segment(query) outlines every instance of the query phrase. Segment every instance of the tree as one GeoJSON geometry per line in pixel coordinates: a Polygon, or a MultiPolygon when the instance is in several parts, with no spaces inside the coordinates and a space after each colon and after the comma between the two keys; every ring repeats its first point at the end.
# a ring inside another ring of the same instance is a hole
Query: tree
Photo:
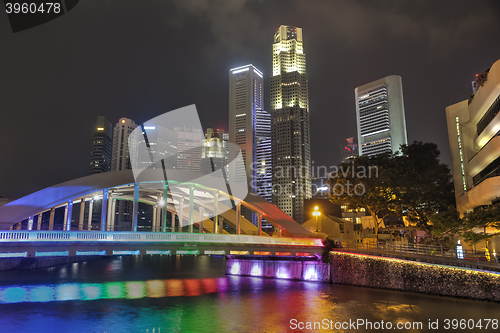
{"type": "Polygon", "coordinates": [[[474,245],[484,240],[488,249],[489,240],[494,237],[500,235],[500,231],[488,233],[486,228],[493,228],[496,230],[500,230],[500,206],[492,206],[480,207],[472,211],[466,213],[461,217],[454,207],[450,206],[448,210],[430,217],[431,221],[435,227],[433,231],[434,235],[439,237],[445,235],[455,236],[456,235],[461,236],[465,242],[474,245]]]}
{"type": "Polygon", "coordinates": [[[399,195],[396,188],[392,188],[393,182],[391,173],[393,161],[390,155],[381,155],[369,158],[364,156],[357,158],[351,163],[343,163],[330,175],[332,176],[328,182],[330,190],[330,194],[329,199],[332,203],[341,205],[346,204],[352,209],[364,208],[368,210],[373,218],[375,235],[378,237],[378,230],[383,219],[384,218],[398,213],[398,203],[399,195]]]}
{"type": "Polygon", "coordinates": [[[454,187],[450,170],[446,164],[440,163],[439,157],[440,153],[436,144],[419,142],[415,141],[412,145],[402,145],[401,148],[402,155],[394,157],[396,170],[394,171],[396,176],[393,180],[400,189],[400,198],[401,209],[407,217],[410,223],[416,224],[419,229],[424,230],[430,233],[434,227],[429,221],[429,217],[440,212],[447,211],[449,206],[454,204],[455,200],[454,193],[454,187]]]}
{"type": "Polygon", "coordinates": [[[330,201],[337,204],[346,204],[351,208],[365,208],[369,211],[375,222],[375,230],[376,236],[382,220],[386,217],[397,215],[406,215],[409,221],[416,224],[418,228],[431,232],[433,227],[429,220],[429,216],[435,215],[437,212],[446,211],[448,207],[454,203],[453,183],[450,171],[447,165],[440,163],[439,158],[440,153],[436,144],[419,142],[416,141],[410,145],[401,145],[401,154],[390,154],[374,156],[369,158],[364,156],[355,159],[352,164],[348,163],[341,164],[336,172],[332,172],[332,177],[329,181],[330,191],[330,201]],[[370,168],[375,168],[376,172],[369,173],[370,168]]]}

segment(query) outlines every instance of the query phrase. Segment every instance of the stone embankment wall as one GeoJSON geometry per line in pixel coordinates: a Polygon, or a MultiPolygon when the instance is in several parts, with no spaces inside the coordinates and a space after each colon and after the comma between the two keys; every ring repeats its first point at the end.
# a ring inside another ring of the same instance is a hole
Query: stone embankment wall
{"type": "Polygon", "coordinates": [[[422,293],[429,294],[486,300],[500,302],[500,274],[491,272],[416,262],[380,257],[338,252],[331,252],[331,283],[369,287],[422,293]]]}

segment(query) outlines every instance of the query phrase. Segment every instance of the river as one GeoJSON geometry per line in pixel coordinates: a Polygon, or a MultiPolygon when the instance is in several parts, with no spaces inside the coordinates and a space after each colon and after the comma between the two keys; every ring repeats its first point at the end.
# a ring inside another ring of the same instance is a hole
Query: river
{"type": "Polygon", "coordinates": [[[312,332],[379,332],[388,330],[406,332],[435,332],[452,331],[454,323],[458,328],[465,323],[467,332],[493,332],[500,318],[500,304],[383,290],[309,282],[224,275],[225,259],[221,257],[197,256],[122,256],[32,270],[0,271],[0,332],[62,332],[66,333],[89,332],[101,333],[128,332],[312,332]],[[429,329],[429,320],[437,329],[429,329]],[[466,320],[461,323],[451,319],[466,320]],[[398,322],[402,329],[398,331],[398,322]]]}

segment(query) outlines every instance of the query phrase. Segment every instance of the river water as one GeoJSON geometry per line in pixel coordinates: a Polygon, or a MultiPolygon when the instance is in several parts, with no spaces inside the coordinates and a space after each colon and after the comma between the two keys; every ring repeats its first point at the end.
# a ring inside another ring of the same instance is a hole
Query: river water
{"type": "Polygon", "coordinates": [[[412,332],[434,332],[453,331],[453,326],[460,328],[460,322],[451,319],[462,320],[463,332],[494,332],[500,316],[500,304],[425,295],[319,283],[249,277],[228,276],[224,274],[226,260],[222,257],[194,256],[122,256],[33,270],[0,272],[0,332],[100,332],[141,332],[328,332],[378,332],[389,331],[412,332]],[[437,329],[429,329],[430,320],[437,329]]]}

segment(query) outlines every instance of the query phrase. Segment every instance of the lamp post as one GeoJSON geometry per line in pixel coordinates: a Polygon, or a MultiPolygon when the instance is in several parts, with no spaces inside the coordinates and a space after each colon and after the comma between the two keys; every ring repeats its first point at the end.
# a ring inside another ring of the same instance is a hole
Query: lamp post
{"type": "Polygon", "coordinates": [[[316,206],[314,208],[313,216],[315,216],[316,220],[316,231],[314,232],[318,233],[319,231],[318,220],[318,216],[322,215],[321,214],[321,212],[319,212],[319,208],[320,207],[316,206]]]}

